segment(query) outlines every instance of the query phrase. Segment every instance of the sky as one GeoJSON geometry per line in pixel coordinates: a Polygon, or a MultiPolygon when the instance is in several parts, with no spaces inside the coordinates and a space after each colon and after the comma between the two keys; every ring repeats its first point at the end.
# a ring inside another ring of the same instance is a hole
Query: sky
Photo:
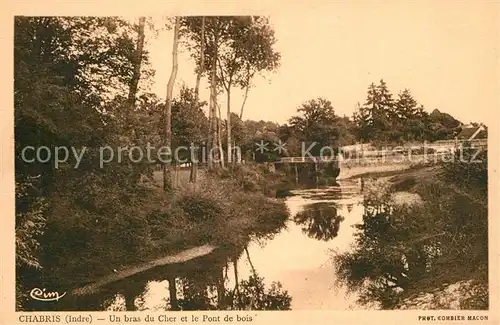
{"type": "MultiPolygon", "coordinates": [[[[250,91],[244,111],[243,119],[266,120],[284,123],[295,114],[298,107],[304,102],[321,96],[331,101],[338,115],[352,115],[358,102],[363,103],[366,97],[367,86],[383,78],[395,96],[405,88],[409,88],[416,99],[430,112],[435,108],[448,113],[465,123],[473,121],[486,123],[493,118],[498,105],[498,16],[495,3],[478,1],[464,2],[435,1],[403,2],[390,1],[356,2],[324,2],[308,3],[291,2],[289,6],[284,5],[267,8],[261,12],[269,16],[277,38],[276,49],[282,56],[281,65],[277,72],[254,80],[254,86],[250,91]]],[[[149,41],[147,48],[150,52],[152,65],[156,72],[152,89],[160,98],[165,98],[166,88],[172,65],[172,31],[162,31],[156,38],[149,41]]],[[[194,66],[186,51],[180,54],[176,88],[177,94],[182,82],[194,88],[195,81],[194,66]]],[[[243,91],[234,90],[232,94],[232,111],[238,113],[243,99],[243,91]]],[[[218,99],[225,117],[225,99],[223,95],[218,99]]],[[[208,90],[202,89],[201,98],[208,101],[208,90]]]]}

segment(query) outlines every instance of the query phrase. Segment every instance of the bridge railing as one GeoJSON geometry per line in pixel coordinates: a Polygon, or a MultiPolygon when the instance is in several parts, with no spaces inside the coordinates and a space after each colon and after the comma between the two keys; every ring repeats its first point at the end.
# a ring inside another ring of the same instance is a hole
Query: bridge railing
{"type": "Polygon", "coordinates": [[[277,162],[288,163],[309,163],[307,162],[314,163],[325,163],[337,161],[338,160],[335,156],[317,157],[302,156],[298,157],[283,157],[277,162]]]}
{"type": "Polygon", "coordinates": [[[472,144],[485,145],[487,144],[487,139],[482,139],[462,140],[457,140],[451,139],[453,140],[438,140],[427,144],[430,145],[434,145],[432,144],[441,145],[449,144],[451,145],[455,144],[458,142],[459,144],[463,143],[468,142],[472,144]]]}
{"type": "Polygon", "coordinates": [[[424,154],[418,154],[410,155],[400,154],[391,156],[371,157],[339,158],[335,157],[283,157],[279,160],[275,162],[279,163],[335,163],[340,166],[345,165],[370,165],[406,163],[410,163],[414,162],[417,163],[426,160],[431,161],[438,160],[454,154],[451,152],[434,152],[436,153],[424,154]]]}
{"type": "MultiPolygon", "coordinates": [[[[470,143],[471,146],[477,148],[487,148],[487,139],[474,139],[469,141],[463,140],[440,140],[433,142],[427,142],[420,144],[407,145],[403,147],[401,151],[403,152],[414,149],[420,149],[424,148],[433,149],[438,151],[443,150],[452,150],[463,145],[465,143],[470,143]]],[[[391,149],[375,150],[349,150],[343,151],[348,155],[352,156],[369,157],[374,157],[391,156],[399,153],[395,148],[391,149]]]]}

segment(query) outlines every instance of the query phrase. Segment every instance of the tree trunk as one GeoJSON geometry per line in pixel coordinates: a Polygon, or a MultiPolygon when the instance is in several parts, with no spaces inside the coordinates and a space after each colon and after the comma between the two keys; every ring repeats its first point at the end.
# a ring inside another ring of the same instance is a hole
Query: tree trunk
{"type": "Polygon", "coordinates": [[[242,119],[244,107],[246,102],[250,86],[249,82],[246,87],[244,98],[240,111],[240,119],[242,119]]]}
{"type": "MultiPolygon", "coordinates": [[[[214,126],[213,121],[213,110],[212,89],[212,85],[211,84],[210,88],[209,112],[208,116],[209,122],[209,127],[206,146],[207,167],[209,170],[213,169],[214,165],[213,164],[213,142],[212,140],[214,131],[213,130],[214,126]]],[[[210,83],[212,84],[212,80],[210,83]]]]}
{"type": "Polygon", "coordinates": [[[235,289],[233,293],[233,296],[236,296],[236,301],[238,310],[239,309],[241,309],[241,296],[239,288],[238,265],[237,267],[238,258],[234,256],[233,261],[234,272],[235,282],[235,289]]]}
{"type": "Polygon", "coordinates": [[[217,68],[217,37],[215,37],[214,42],[215,52],[212,59],[212,63],[210,81],[210,97],[209,112],[210,128],[209,132],[208,165],[209,169],[214,168],[214,160],[218,160],[219,155],[218,150],[214,150],[217,148],[217,113],[216,109],[217,103],[217,78],[216,74],[217,68]]]}
{"type": "Polygon", "coordinates": [[[219,273],[218,271],[217,280],[217,297],[219,310],[223,310],[226,308],[225,297],[225,296],[224,273],[222,266],[219,273]]]}
{"type": "MultiPolygon", "coordinates": [[[[175,21],[174,34],[172,56],[172,69],[170,77],[167,86],[167,90],[165,114],[165,145],[167,148],[171,148],[172,137],[171,130],[171,115],[172,97],[173,89],[177,73],[178,67],[178,58],[177,60],[178,50],[179,31],[180,25],[180,18],[176,16],[175,21]]],[[[163,186],[165,191],[169,191],[172,187],[172,183],[171,179],[170,170],[168,163],[164,162],[163,165],[163,186]]]]}
{"type": "Polygon", "coordinates": [[[231,96],[230,87],[228,87],[227,92],[227,153],[228,165],[231,164],[232,160],[232,156],[233,154],[231,148],[232,148],[231,133],[231,119],[230,104],[231,96]]]}
{"type": "Polygon", "coordinates": [[[246,81],[246,85],[244,99],[241,106],[240,113],[240,119],[242,119],[244,107],[247,99],[250,86],[250,81],[252,77],[251,73],[250,72],[250,67],[247,63],[247,70],[246,81]]]}
{"type": "Polygon", "coordinates": [[[245,247],[245,251],[247,256],[248,261],[251,267],[253,273],[256,278],[257,276],[257,274],[253,264],[250,258],[250,255],[247,247],[245,247]]]}
{"type": "Polygon", "coordinates": [[[135,303],[135,296],[133,295],[126,295],[125,298],[126,311],[134,311],[136,310],[135,303]]]}
{"type": "Polygon", "coordinates": [[[224,153],[222,145],[222,122],[220,106],[218,105],[217,104],[219,117],[217,121],[217,126],[218,132],[217,132],[219,152],[220,162],[221,166],[224,167],[224,153]]]}
{"type": "MultiPolygon", "coordinates": [[[[235,158],[237,162],[237,163],[241,164],[242,163],[241,150],[239,149],[237,150],[235,150],[235,158]]],[[[233,148],[236,148],[236,144],[234,141],[234,145],[233,148]]]]}
{"type": "Polygon", "coordinates": [[[171,276],[168,277],[169,287],[169,294],[170,298],[171,310],[179,310],[176,287],[175,281],[175,277],[171,276]]]}
{"type": "Polygon", "coordinates": [[[136,142],[138,145],[139,138],[135,130],[135,122],[132,116],[135,106],[136,97],[140,78],[141,68],[143,52],[145,35],[144,36],[145,17],[139,17],[139,24],[138,37],[136,45],[136,50],[132,59],[133,70],[133,74],[129,86],[129,91],[127,101],[126,113],[125,117],[126,121],[126,127],[131,131],[131,136],[136,142]]]}
{"type": "MultiPolygon", "coordinates": [[[[197,74],[195,90],[195,97],[194,104],[198,106],[199,98],[199,91],[202,73],[204,72],[205,58],[205,17],[202,17],[201,35],[200,48],[200,65],[197,70],[197,74]]],[[[195,161],[191,161],[190,183],[191,182],[195,184],[197,180],[197,166],[198,162],[196,157],[195,161]]],[[[196,148],[195,151],[196,154],[196,148]]]]}
{"type": "Polygon", "coordinates": [[[139,26],[136,52],[133,61],[133,73],[129,89],[128,99],[129,107],[133,109],[135,105],[135,101],[138,89],[138,84],[140,79],[140,75],[142,60],[144,44],[145,36],[144,32],[145,26],[145,17],[139,17],[139,26]]]}
{"type": "MultiPolygon", "coordinates": [[[[196,184],[197,180],[198,164],[198,162],[197,161],[193,161],[191,165],[190,180],[191,183],[196,184]]],[[[197,160],[197,157],[196,158],[197,160]]]]}
{"type": "Polygon", "coordinates": [[[205,59],[205,17],[202,17],[201,35],[200,48],[200,65],[197,70],[197,74],[195,90],[195,103],[197,103],[199,99],[199,91],[201,79],[201,77],[204,71],[205,59]]]}

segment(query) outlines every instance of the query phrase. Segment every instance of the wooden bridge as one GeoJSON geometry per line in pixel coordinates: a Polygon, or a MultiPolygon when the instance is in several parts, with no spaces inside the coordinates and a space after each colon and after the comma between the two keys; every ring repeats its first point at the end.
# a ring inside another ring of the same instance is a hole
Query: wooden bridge
{"type": "MultiPolygon", "coordinates": [[[[421,146],[415,145],[407,147],[400,151],[395,149],[379,150],[353,151],[349,152],[351,158],[345,158],[341,155],[335,156],[311,156],[289,157],[283,157],[276,161],[276,163],[283,163],[298,164],[305,163],[324,164],[332,163],[336,164],[343,163],[351,164],[356,163],[360,165],[377,163],[382,162],[401,162],[407,160],[413,160],[420,161],[426,158],[440,158],[451,155],[454,151],[460,148],[466,141],[448,140],[442,140],[431,143],[426,143],[421,146]],[[416,150],[424,148],[434,150],[425,154],[412,154],[410,150],[416,150]]],[[[471,148],[487,149],[487,139],[478,139],[467,141],[471,148]]]]}
{"type": "MultiPolygon", "coordinates": [[[[296,180],[298,175],[297,165],[302,164],[309,164],[314,165],[314,169],[318,171],[318,165],[325,164],[332,164],[332,167],[338,169],[339,174],[338,178],[346,178],[369,172],[373,172],[404,169],[408,168],[412,165],[422,163],[436,163],[445,159],[453,156],[456,149],[460,148],[464,142],[452,141],[441,141],[424,145],[428,149],[433,149],[433,152],[428,152],[425,154],[415,154],[410,151],[404,152],[399,152],[395,150],[375,150],[356,152],[346,159],[342,155],[334,156],[325,156],[319,157],[313,156],[291,157],[283,157],[276,161],[275,164],[289,164],[295,167],[296,180]]],[[[481,139],[469,141],[470,148],[487,149],[487,139],[481,139]]],[[[424,146],[413,146],[405,149],[422,149],[424,146]]]]}
{"type": "Polygon", "coordinates": [[[290,164],[294,165],[301,164],[312,164],[316,165],[321,164],[333,164],[335,168],[345,167],[349,168],[359,166],[388,165],[397,164],[420,163],[426,161],[438,161],[446,157],[449,157],[453,154],[450,152],[436,152],[431,154],[409,155],[402,154],[390,155],[372,155],[364,157],[344,158],[340,156],[335,157],[331,156],[323,157],[283,157],[275,162],[277,164],[290,164]]]}
{"type": "Polygon", "coordinates": [[[331,162],[336,163],[340,160],[337,157],[333,156],[325,156],[321,157],[309,156],[310,157],[304,156],[300,156],[302,157],[283,157],[276,162],[283,163],[333,163],[331,162]]]}

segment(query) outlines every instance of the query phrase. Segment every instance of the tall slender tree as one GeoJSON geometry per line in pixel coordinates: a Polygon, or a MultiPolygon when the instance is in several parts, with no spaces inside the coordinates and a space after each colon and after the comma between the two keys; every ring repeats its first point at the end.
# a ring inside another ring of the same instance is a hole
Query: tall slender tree
{"type": "Polygon", "coordinates": [[[145,28],[145,17],[140,17],[138,27],[138,36],[136,50],[135,55],[133,58],[133,73],[129,88],[128,101],[129,105],[132,109],[134,108],[137,94],[140,77],[142,60],[144,48],[145,34],[144,30],[145,28]]]}
{"type": "MultiPolygon", "coordinates": [[[[197,67],[197,75],[195,89],[195,97],[193,105],[198,105],[199,99],[199,91],[202,74],[203,74],[205,65],[205,17],[202,15],[201,20],[200,41],[199,39],[200,46],[200,50],[199,54],[200,58],[200,63],[197,67]]],[[[197,159],[193,160],[191,165],[190,182],[196,183],[197,175],[197,159]]]]}
{"type": "Polygon", "coordinates": [[[138,135],[136,129],[136,123],[134,115],[136,100],[138,89],[139,81],[141,77],[141,68],[143,56],[144,49],[145,33],[145,17],[140,17],[139,22],[137,26],[137,38],[136,49],[134,54],[131,59],[133,66],[133,71],[131,80],[129,86],[129,90],[125,115],[125,118],[127,129],[131,130],[132,136],[135,141],[138,142],[138,135]]]}
{"type": "MultiPolygon", "coordinates": [[[[227,123],[226,142],[229,153],[233,142],[231,128],[231,90],[235,85],[246,90],[246,96],[253,77],[258,73],[264,71],[273,71],[279,66],[280,54],[274,50],[275,39],[273,31],[267,19],[263,17],[237,16],[227,16],[225,17],[211,17],[206,19],[205,25],[205,45],[204,52],[206,57],[204,70],[208,75],[211,82],[211,94],[216,94],[219,88],[225,89],[227,97],[227,123]]],[[[198,64],[202,58],[198,55],[199,51],[201,30],[200,18],[191,17],[185,20],[185,31],[187,38],[192,43],[187,45],[198,64]]],[[[216,145],[216,140],[210,140],[209,144],[216,145]]],[[[212,129],[209,136],[217,136],[212,129]]],[[[232,161],[232,155],[228,155],[228,160],[232,161]]],[[[216,100],[216,96],[211,95],[212,99],[216,100]]]]}
{"type": "Polygon", "coordinates": [[[264,17],[259,17],[245,16],[241,17],[237,16],[232,18],[229,22],[226,28],[226,38],[224,42],[221,42],[221,48],[218,60],[219,70],[219,78],[226,93],[227,117],[227,137],[228,161],[231,162],[232,158],[232,151],[231,147],[233,143],[231,125],[231,90],[235,86],[245,90],[245,94],[240,113],[241,118],[251,82],[251,81],[256,74],[263,71],[273,71],[279,66],[280,54],[273,48],[276,41],[274,36],[274,32],[270,26],[268,19],[264,17]]]}
{"type": "Polygon", "coordinates": [[[208,165],[209,169],[214,168],[214,160],[218,160],[219,157],[217,147],[217,131],[218,127],[217,122],[217,74],[216,72],[217,68],[218,42],[219,36],[219,32],[217,28],[214,28],[212,37],[213,41],[211,42],[212,52],[210,80],[210,90],[209,113],[209,121],[210,125],[209,130],[209,150],[208,165]]]}
{"type": "MultiPolygon", "coordinates": [[[[165,108],[165,145],[167,148],[171,148],[172,138],[171,120],[172,98],[173,89],[177,73],[178,67],[178,46],[180,23],[180,18],[176,16],[174,27],[173,45],[172,52],[172,69],[170,77],[167,86],[167,92],[165,108]]],[[[163,187],[165,191],[168,191],[172,186],[170,169],[168,164],[164,162],[163,165],[163,187]]],[[[171,160],[172,156],[168,158],[171,160]]]]}

